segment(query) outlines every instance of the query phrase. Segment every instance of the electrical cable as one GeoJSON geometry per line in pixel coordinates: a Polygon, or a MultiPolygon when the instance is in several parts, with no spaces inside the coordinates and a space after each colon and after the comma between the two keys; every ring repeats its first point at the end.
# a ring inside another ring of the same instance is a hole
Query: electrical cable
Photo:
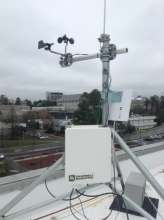
{"type": "Polygon", "coordinates": [[[76,216],[72,209],[72,197],[74,190],[74,188],[73,188],[70,194],[69,205],[70,210],[73,217],[78,220],[82,220],[76,216]]]}
{"type": "Polygon", "coordinates": [[[107,195],[111,195],[120,196],[118,193],[112,192],[107,192],[99,194],[91,195],[83,193],[76,189],[75,191],[79,193],[81,196],[95,198],[107,195]]]}
{"type": "Polygon", "coordinates": [[[90,219],[86,216],[83,205],[81,200],[79,196],[78,199],[80,203],[83,214],[83,216],[84,216],[86,220],[88,220],[90,219]]]}
{"type": "Polygon", "coordinates": [[[101,220],[107,220],[111,215],[113,210],[111,209],[108,215],[104,218],[101,220]]]}
{"type": "MultiPolygon", "coordinates": [[[[124,207],[125,207],[127,220],[129,220],[128,210],[127,210],[125,202],[122,196],[124,193],[123,191],[121,195],[117,193],[116,188],[114,194],[118,195],[117,196],[117,198],[118,200],[120,196],[121,197],[123,201],[124,207]]],[[[112,185],[113,184],[109,184],[109,186],[113,192],[114,189],[112,185]]],[[[119,207],[119,212],[121,207],[120,206],[119,199],[118,201],[119,207]]]]}
{"type": "MultiPolygon", "coordinates": [[[[83,193],[82,193],[78,190],[76,188],[76,192],[80,194],[82,196],[95,198],[106,195],[116,195],[116,193],[108,192],[109,193],[104,193],[96,195],[90,195],[83,193]]],[[[108,215],[101,220],[107,220],[111,215],[113,210],[111,209],[108,215]]],[[[88,217],[87,218],[85,214],[84,218],[85,216],[88,220],[89,220],[88,217]]],[[[119,196],[118,193],[117,196],[119,196]]]]}
{"type": "MultiPolygon", "coordinates": [[[[74,200],[78,199],[78,198],[82,196],[80,194],[76,196],[72,198],[71,197],[71,201],[74,200]]],[[[65,201],[69,201],[70,200],[70,195],[68,199],[64,198],[63,200],[65,201]]],[[[85,192],[85,191],[84,190],[84,192],[85,192]]]]}
{"type": "Polygon", "coordinates": [[[52,197],[55,199],[56,199],[56,197],[49,189],[47,184],[47,180],[45,179],[44,183],[47,191],[51,196],[52,197]]]}
{"type": "MultiPolygon", "coordinates": [[[[78,211],[78,210],[73,207],[72,208],[72,204],[71,202],[71,207],[70,205],[72,211],[73,208],[75,211],[76,212],[87,220],[89,220],[86,215],[84,211],[84,209],[81,199],[80,200],[81,195],[79,195],[73,198],[72,197],[74,191],[74,188],[72,194],[72,195],[71,195],[69,199],[71,199],[68,201],[71,201],[77,199],[79,200],[81,207],[81,211],[82,209],[83,214],[78,211]]],[[[76,219],[76,217],[79,218],[77,216],[75,217],[74,215],[76,214],[73,215],[76,219]]]]}

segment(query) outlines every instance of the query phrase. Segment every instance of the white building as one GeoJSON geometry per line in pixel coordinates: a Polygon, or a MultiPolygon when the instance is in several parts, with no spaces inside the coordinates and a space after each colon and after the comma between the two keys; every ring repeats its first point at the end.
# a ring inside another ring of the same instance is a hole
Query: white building
{"type": "Polygon", "coordinates": [[[41,111],[42,111],[53,112],[51,113],[56,112],[65,111],[65,108],[62,106],[48,106],[46,107],[32,107],[32,111],[38,111],[36,112],[41,111]]]}
{"type": "Polygon", "coordinates": [[[53,102],[57,102],[57,100],[61,98],[63,95],[63,93],[59,92],[48,92],[47,91],[46,96],[47,101],[53,102]]]}
{"type": "Polygon", "coordinates": [[[57,103],[58,106],[62,106],[64,107],[66,111],[70,111],[70,110],[74,111],[78,109],[79,102],[80,100],[81,94],[73,94],[71,95],[64,95],[61,97],[62,98],[58,100],[57,103]]]}
{"type": "Polygon", "coordinates": [[[158,124],[154,121],[156,118],[156,116],[144,116],[134,115],[130,117],[129,120],[130,124],[136,128],[137,129],[148,129],[152,128],[158,124]]]}

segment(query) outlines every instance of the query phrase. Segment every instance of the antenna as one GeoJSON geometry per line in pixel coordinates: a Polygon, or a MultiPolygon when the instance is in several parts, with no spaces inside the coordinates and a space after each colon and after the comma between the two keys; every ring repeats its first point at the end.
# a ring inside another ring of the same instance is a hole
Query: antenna
{"type": "Polygon", "coordinates": [[[103,28],[103,32],[105,35],[106,29],[106,13],[107,7],[106,0],[104,0],[104,15],[103,28]]]}

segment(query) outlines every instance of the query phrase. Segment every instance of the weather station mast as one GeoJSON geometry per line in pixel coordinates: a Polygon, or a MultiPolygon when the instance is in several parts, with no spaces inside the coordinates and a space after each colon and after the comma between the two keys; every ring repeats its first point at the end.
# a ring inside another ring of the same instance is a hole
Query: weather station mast
{"type": "MultiPolygon", "coordinates": [[[[118,49],[115,44],[111,43],[110,35],[106,33],[106,20],[107,4],[107,0],[104,0],[104,11],[103,28],[103,32],[98,39],[100,43],[101,47],[99,52],[94,54],[72,54],[67,52],[68,44],[74,44],[74,38],[69,38],[65,35],[58,38],[58,43],[65,43],[65,49],[64,53],[57,52],[52,49],[53,43],[46,43],[42,41],[38,41],[38,49],[44,49],[50,52],[60,56],[60,62],[61,67],[70,67],[73,63],[88,60],[95,59],[99,58],[102,63],[102,91],[101,95],[102,103],[102,127],[108,127],[109,112],[110,104],[109,99],[111,80],[110,66],[110,62],[115,59],[117,55],[127,53],[129,49],[125,48],[118,49]]],[[[133,162],[140,171],[155,190],[161,197],[164,201],[164,191],[163,187],[159,184],[153,176],[138,157],[134,154],[126,143],[119,135],[115,130],[111,128],[111,132],[113,136],[120,145],[122,149],[126,152],[128,156],[133,162]]],[[[152,217],[142,209],[135,203],[124,195],[120,194],[127,201],[133,206],[133,208],[147,218],[152,220],[152,217]]],[[[118,174],[120,168],[117,166],[118,174]]],[[[116,167],[118,163],[116,160],[116,167]]],[[[124,189],[124,182],[122,185],[124,189]]]]}
{"type": "Polygon", "coordinates": [[[52,53],[60,56],[60,60],[59,62],[62,68],[63,67],[68,67],[72,65],[73,63],[88,60],[99,58],[101,60],[102,64],[102,92],[101,96],[102,102],[102,126],[106,127],[108,126],[109,108],[109,97],[111,81],[110,66],[110,61],[114,60],[115,59],[117,55],[127,53],[128,49],[127,48],[117,49],[116,45],[111,43],[110,35],[106,33],[106,20],[107,4],[107,0],[104,0],[104,11],[103,28],[103,32],[98,39],[100,43],[101,47],[100,51],[98,53],[87,55],[89,54],[72,54],[68,52],[67,53],[68,45],[69,44],[74,44],[74,39],[72,38],[68,38],[65,34],[63,37],[59,37],[58,39],[58,43],[64,43],[65,45],[65,49],[64,53],[57,52],[53,50],[52,49],[52,45],[53,47],[54,43],[46,43],[42,40],[38,42],[38,49],[42,49],[42,48],[52,53]]]}
{"type": "MultiPolygon", "coordinates": [[[[100,51],[98,53],[87,55],[89,54],[74,54],[67,52],[68,46],[70,44],[74,44],[74,38],[69,38],[65,35],[58,38],[58,43],[65,43],[65,49],[63,54],[52,49],[53,43],[46,43],[42,40],[38,42],[38,49],[44,49],[51,53],[61,56],[59,62],[62,67],[70,67],[73,63],[88,60],[99,58],[102,63],[102,126],[98,126],[97,130],[108,130],[108,137],[110,134],[110,140],[112,135],[117,141],[128,156],[142,174],[164,201],[164,191],[163,187],[159,184],[155,178],[145,166],[142,161],[138,158],[125,142],[114,129],[108,128],[109,108],[109,97],[111,81],[110,66],[110,61],[114,60],[117,55],[127,53],[129,49],[125,48],[121,49],[117,49],[116,45],[112,44],[110,37],[106,32],[106,12],[107,8],[106,6],[107,0],[104,0],[104,13],[103,32],[98,39],[101,45],[100,51]]],[[[48,178],[52,173],[54,174],[64,161],[64,154],[60,159],[47,169],[35,180],[13,198],[0,210],[0,220],[4,220],[6,214],[24,198],[36,187],[48,178]]],[[[133,209],[149,220],[156,220],[134,201],[134,197],[130,198],[119,190],[116,187],[113,191],[118,194],[133,207],[133,209]]],[[[98,148],[98,149],[102,149],[102,145],[106,151],[109,147],[111,151],[111,141],[108,145],[108,140],[106,137],[106,142],[104,142],[104,136],[96,136],[95,140],[90,140],[94,142],[98,148]],[[103,142],[96,143],[96,138],[99,139],[103,142]]],[[[123,191],[124,193],[124,187],[123,176],[120,172],[118,161],[119,160],[113,159],[117,162],[113,164],[117,169],[118,173],[118,177],[120,178],[123,191]]],[[[107,165],[106,163],[107,168],[111,170],[108,162],[109,158],[105,150],[106,159],[107,165]]],[[[91,139],[94,139],[93,136],[86,136],[91,139]]],[[[90,146],[90,143],[87,143],[88,139],[84,143],[90,146]]],[[[92,164],[89,157],[89,163],[92,167],[92,164]]],[[[99,166],[103,164],[104,160],[103,159],[103,163],[98,164],[99,166]]],[[[77,146],[78,145],[74,144],[76,150],[77,146]]],[[[79,147],[82,142],[79,141],[79,147]]],[[[65,198],[66,194],[61,198],[65,198]]],[[[67,152],[69,150],[67,145],[67,152]]],[[[71,168],[77,168],[72,166],[71,166],[71,168]]],[[[99,168],[98,171],[102,171],[99,168]]],[[[73,138],[73,136],[68,136],[73,138]]],[[[85,150],[84,152],[86,157],[85,150]]],[[[73,161],[72,159],[69,161],[73,161]]],[[[84,162],[82,159],[82,163],[84,162]]],[[[96,162],[97,167],[97,159],[96,162]]],[[[102,174],[102,172],[99,173],[102,174]]]]}

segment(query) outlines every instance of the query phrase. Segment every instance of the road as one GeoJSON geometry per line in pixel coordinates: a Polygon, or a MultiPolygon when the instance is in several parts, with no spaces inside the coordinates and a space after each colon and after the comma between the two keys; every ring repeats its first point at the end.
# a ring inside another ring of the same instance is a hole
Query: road
{"type": "Polygon", "coordinates": [[[138,139],[153,135],[160,134],[164,134],[164,124],[160,125],[162,126],[155,127],[151,129],[143,130],[141,130],[141,134],[139,131],[134,133],[135,134],[129,134],[124,136],[123,138],[126,140],[131,140],[138,139]]]}

